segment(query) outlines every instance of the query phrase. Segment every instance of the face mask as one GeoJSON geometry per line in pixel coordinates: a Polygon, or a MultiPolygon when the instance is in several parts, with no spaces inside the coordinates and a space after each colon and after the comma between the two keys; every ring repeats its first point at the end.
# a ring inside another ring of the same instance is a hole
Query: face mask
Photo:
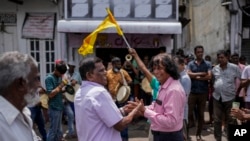
{"type": "Polygon", "coordinates": [[[115,73],[116,71],[116,73],[120,71],[120,68],[116,67],[112,70],[114,70],[115,73]]]}

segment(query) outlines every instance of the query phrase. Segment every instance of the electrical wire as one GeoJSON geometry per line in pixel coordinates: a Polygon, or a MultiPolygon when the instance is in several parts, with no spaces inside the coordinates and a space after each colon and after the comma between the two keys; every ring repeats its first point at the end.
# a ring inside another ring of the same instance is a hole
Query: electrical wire
{"type": "MultiPolygon", "coordinates": [[[[250,17],[250,14],[243,9],[240,5],[239,0],[237,0],[237,4],[239,8],[242,12],[243,13],[247,16],[250,17]]],[[[249,7],[249,6],[248,5],[248,7],[249,7]]]]}

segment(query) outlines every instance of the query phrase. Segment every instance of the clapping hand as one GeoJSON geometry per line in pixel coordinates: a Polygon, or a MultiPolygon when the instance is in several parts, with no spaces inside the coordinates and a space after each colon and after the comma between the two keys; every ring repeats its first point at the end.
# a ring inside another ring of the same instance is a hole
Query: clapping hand
{"type": "Polygon", "coordinates": [[[125,107],[125,111],[127,111],[129,113],[133,111],[133,110],[136,111],[136,115],[139,116],[143,116],[144,114],[145,109],[143,100],[142,99],[140,100],[139,101],[137,97],[135,101],[128,101],[128,103],[125,107]]]}

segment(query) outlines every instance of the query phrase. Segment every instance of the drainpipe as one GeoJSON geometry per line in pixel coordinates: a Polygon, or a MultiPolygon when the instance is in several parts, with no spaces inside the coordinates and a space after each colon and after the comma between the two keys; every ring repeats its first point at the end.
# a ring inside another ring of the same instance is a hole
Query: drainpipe
{"type": "Polygon", "coordinates": [[[230,18],[230,31],[229,29],[230,33],[230,50],[232,54],[236,52],[237,53],[239,53],[238,36],[238,24],[239,24],[237,19],[238,17],[238,13],[237,2],[234,0],[233,0],[231,5],[229,6],[230,18]]]}

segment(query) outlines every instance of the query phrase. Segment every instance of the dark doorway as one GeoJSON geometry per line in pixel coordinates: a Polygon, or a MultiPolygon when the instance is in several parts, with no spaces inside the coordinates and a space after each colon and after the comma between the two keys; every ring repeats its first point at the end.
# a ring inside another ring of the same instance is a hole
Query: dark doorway
{"type": "MultiPolygon", "coordinates": [[[[107,65],[108,61],[109,63],[111,59],[111,56],[115,56],[119,57],[122,61],[123,62],[125,61],[125,57],[128,53],[128,49],[126,48],[96,48],[96,56],[97,56],[103,60],[105,65],[107,65]]],[[[150,58],[155,55],[159,53],[159,48],[136,48],[136,50],[137,52],[140,57],[141,58],[146,55],[148,55],[150,58]]]]}

